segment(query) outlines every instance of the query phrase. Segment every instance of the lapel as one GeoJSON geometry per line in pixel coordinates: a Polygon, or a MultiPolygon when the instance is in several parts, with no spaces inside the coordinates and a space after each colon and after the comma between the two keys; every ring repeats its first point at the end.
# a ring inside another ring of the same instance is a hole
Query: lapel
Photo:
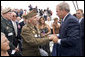
{"type": "Polygon", "coordinates": [[[71,14],[68,14],[64,20],[65,21],[62,20],[61,24],[61,28],[63,26],[68,18],[71,14]]]}
{"type": "Polygon", "coordinates": [[[18,22],[16,22],[17,26],[17,36],[18,34],[18,22]]]}
{"type": "Polygon", "coordinates": [[[17,33],[18,31],[18,24],[19,26],[18,22],[16,22],[17,26],[17,33]]]}
{"type": "Polygon", "coordinates": [[[7,19],[6,25],[13,29],[13,25],[12,25],[11,21],[8,21],[7,19]]]}
{"type": "Polygon", "coordinates": [[[71,16],[70,12],[66,17],[64,21],[64,22],[69,18],[67,17],[71,16]]]}
{"type": "Polygon", "coordinates": [[[65,27],[64,27],[66,22],[68,21],[66,21],[71,14],[68,14],[64,20],[65,21],[62,20],[60,28],[59,33],[60,34],[63,32],[65,27]]]}

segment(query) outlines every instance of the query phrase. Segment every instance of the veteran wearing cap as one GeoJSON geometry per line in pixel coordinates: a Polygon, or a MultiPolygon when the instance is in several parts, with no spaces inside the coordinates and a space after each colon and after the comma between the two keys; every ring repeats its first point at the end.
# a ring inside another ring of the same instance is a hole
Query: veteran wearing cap
{"type": "Polygon", "coordinates": [[[6,36],[10,42],[13,42],[13,35],[12,37],[13,33],[12,25],[10,24],[11,16],[11,9],[10,8],[6,8],[2,10],[1,15],[2,13],[1,22],[1,32],[5,33],[6,36]],[[11,39],[10,37],[11,35],[11,39]]]}
{"type": "Polygon", "coordinates": [[[8,50],[9,55],[11,56],[12,54],[11,55],[12,51],[13,50],[17,51],[17,47],[16,49],[14,45],[13,46],[14,33],[13,27],[11,23],[10,24],[11,18],[11,9],[10,8],[6,8],[2,10],[1,15],[2,13],[1,22],[1,32],[3,32],[6,36],[10,42],[9,44],[10,46],[10,50],[8,50]]]}
{"type": "Polygon", "coordinates": [[[22,16],[26,19],[26,23],[25,26],[23,26],[22,30],[21,35],[23,38],[23,56],[41,56],[40,53],[39,48],[37,48],[41,45],[43,45],[49,43],[49,40],[52,40],[48,38],[36,38],[38,33],[38,32],[34,27],[33,23],[34,19],[38,18],[36,16],[36,12],[37,11],[33,10],[32,11],[28,13],[29,14],[22,16]]]}

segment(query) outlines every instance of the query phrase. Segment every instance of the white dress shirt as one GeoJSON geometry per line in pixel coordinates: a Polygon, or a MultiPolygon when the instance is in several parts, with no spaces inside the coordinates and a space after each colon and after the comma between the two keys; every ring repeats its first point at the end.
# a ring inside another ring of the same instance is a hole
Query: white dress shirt
{"type": "Polygon", "coordinates": [[[17,35],[17,26],[16,21],[12,21],[13,26],[15,31],[16,37],[17,35]]]}
{"type": "Polygon", "coordinates": [[[79,20],[79,24],[83,18],[82,16],[79,20]]]}

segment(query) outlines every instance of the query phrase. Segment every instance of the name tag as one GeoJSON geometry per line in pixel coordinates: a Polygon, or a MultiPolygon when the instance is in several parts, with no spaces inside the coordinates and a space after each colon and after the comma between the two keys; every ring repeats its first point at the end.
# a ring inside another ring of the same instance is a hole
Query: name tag
{"type": "Polygon", "coordinates": [[[36,37],[38,37],[36,33],[35,36],[36,37]]]}
{"type": "Polygon", "coordinates": [[[12,36],[13,35],[12,31],[11,33],[8,33],[8,36],[12,36]]]}

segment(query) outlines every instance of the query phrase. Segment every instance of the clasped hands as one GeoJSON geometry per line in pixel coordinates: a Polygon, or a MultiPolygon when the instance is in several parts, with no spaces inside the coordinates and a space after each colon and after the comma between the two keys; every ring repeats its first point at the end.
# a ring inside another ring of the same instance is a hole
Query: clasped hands
{"type": "Polygon", "coordinates": [[[55,43],[57,43],[59,39],[54,33],[53,35],[49,36],[48,35],[49,40],[51,40],[55,43]]]}

